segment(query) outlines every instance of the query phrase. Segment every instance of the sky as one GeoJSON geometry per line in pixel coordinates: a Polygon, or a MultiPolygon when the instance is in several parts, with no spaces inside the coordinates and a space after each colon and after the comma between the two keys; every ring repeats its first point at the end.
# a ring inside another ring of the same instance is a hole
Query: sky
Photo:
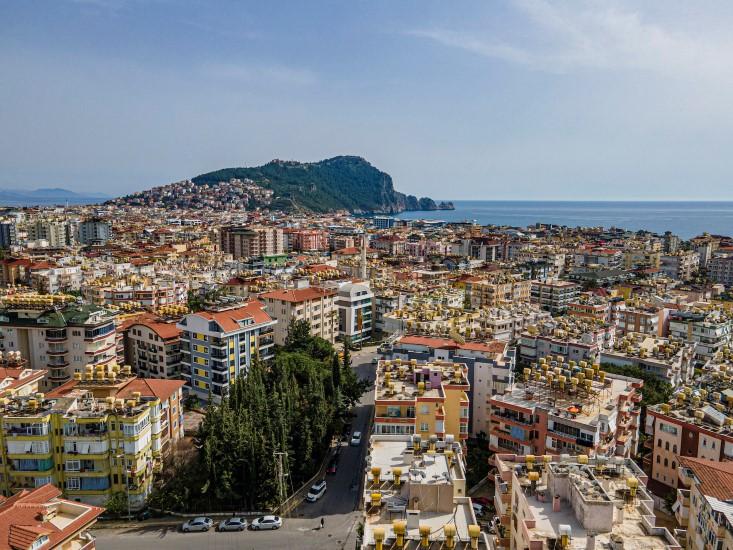
{"type": "Polygon", "coordinates": [[[341,154],[361,155],[392,177],[399,191],[441,199],[673,200],[733,200],[733,34],[733,2],[710,0],[703,3],[675,0],[562,0],[411,1],[407,0],[256,2],[215,0],[0,0],[0,188],[62,187],[77,191],[118,195],[172,182],[224,167],[260,165],[276,158],[311,162],[341,154]]]}

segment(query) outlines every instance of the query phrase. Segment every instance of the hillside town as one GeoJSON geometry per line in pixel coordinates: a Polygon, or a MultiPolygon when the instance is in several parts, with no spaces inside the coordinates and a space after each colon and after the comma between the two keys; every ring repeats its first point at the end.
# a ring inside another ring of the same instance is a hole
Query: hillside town
{"type": "Polygon", "coordinates": [[[0,215],[0,518],[0,547],[102,548],[127,525],[169,526],[185,545],[188,531],[244,530],[252,547],[281,548],[294,543],[306,525],[315,547],[331,547],[325,533],[364,549],[436,549],[547,550],[647,548],[705,550],[733,547],[733,237],[706,233],[686,240],[671,233],[536,224],[524,227],[404,219],[383,215],[288,213],[266,208],[272,196],[249,181],[232,180],[212,189],[184,181],[105,205],[3,209],[0,215]]]}

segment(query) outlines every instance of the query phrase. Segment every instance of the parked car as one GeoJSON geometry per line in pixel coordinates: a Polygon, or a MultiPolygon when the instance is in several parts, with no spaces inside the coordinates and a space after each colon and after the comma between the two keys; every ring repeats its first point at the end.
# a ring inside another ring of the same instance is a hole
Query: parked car
{"type": "Polygon", "coordinates": [[[214,522],[211,518],[205,517],[197,517],[185,522],[182,526],[182,532],[201,531],[208,531],[212,527],[214,522]]]}
{"type": "Polygon", "coordinates": [[[152,514],[150,509],[146,509],[139,511],[136,516],[137,521],[144,521],[151,518],[152,514]]]}
{"type": "Polygon", "coordinates": [[[472,504],[475,515],[480,516],[484,514],[484,508],[481,504],[474,502],[472,504]]]}
{"type": "Polygon", "coordinates": [[[361,439],[362,435],[360,431],[355,431],[352,436],[351,438],[350,445],[353,446],[359,446],[361,443],[361,439]]]}
{"type": "Polygon", "coordinates": [[[311,486],[308,493],[305,498],[307,502],[315,502],[321,498],[325,492],[327,484],[325,480],[320,480],[311,486]]]}
{"type": "Polygon", "coordinates": [[[336,474],[338,467],[338,461],[336,458],[332,458],[329,463],[327,467],[326,473],[331,475],[336,474]]]}
{"type": "Polygon", "coordinates": [[[487,506],[491,504],[491,499],[487,497],[472,497],[472,501],[476,503],[480,504],[483,506],[487,506]]]}
{"type": "Polygon", "coordinates": [[[220,522],[218,526],[218,531],[242,531],[246,528],[247,524],[246,520],[243,518],[237,517],[233,517],[227,519],[220,522]]]}
{"type": "Polygon", "coordinates": [[[282,525],[282,519],[277,516],[269,515],[256,518],[250,524],[250,528],[254,530],[274,530],[279,529],[282,525]]]}
{"type": "Polygon", "coordinates": [[[371,363],[375,365],[378,364],[379,360],[379,358],[378,356],[374,356],[371,361],[371,363]]]}

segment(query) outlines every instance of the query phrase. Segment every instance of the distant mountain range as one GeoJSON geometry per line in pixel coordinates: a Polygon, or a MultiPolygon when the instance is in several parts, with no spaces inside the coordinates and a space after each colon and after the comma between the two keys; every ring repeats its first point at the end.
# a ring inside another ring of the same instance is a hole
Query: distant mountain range
{"type": "Polygon", "coordinates": [[[92,204],[101,203],[110,197],[107,195],[96,193],[78,193],[62,188],[40,188],[33,190],[5,189],[0,189],[0,206],[39,206],[62,205],[68,204],[73,205],[92,204]]]}
{"type": "Polygon", "coordinates": [[[357,213],[386,213],[391,214],[406,211],[453,209],[452,203],[436,203],[433,199],[426,197],[419,198],[396,191],[392,179],[388,174],[377,169],[362,157],[354,156],[339,156],[313,163],[274,160],[260,167],[227,168],[197,176],[192,181],[199,185],[212,185],[232,179],[247,179],[274,192],[270,207],[286,210],[308,210],[318,212],[345,210],[357,213]]]}

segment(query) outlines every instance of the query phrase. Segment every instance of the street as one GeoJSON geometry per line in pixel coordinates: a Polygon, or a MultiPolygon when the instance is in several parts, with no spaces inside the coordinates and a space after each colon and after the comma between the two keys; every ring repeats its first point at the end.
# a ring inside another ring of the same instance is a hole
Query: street
{"type": "MultiPolygon", "coordinates": [[[[97,547],[103,550],[122,550],[155,548],[161,550],[194,545],[198,548],[215,549],[295,548],[300,549],[321,548],[354,548],[356,523],[361,516],[358,506],[364,470],[363,466],[369,434],[368,429],[373,412],[374,394],[373,389],[364,395],[354,411],[356,415],[352,422],[352,431],[361,431],[363,435],[360,447],[352,447],[344,442],[336,475],[326,475],[328,487],[323,497],[315,503],[302,502],[289,516],[285,516],[283,528],[277,531],[220,533],[212,530],[206,533],[181,533],[176,525],[162,526],[151,521],[149,527],[144,524],[127,528],[103,528],[93,529],[93,533],[97,538],[97,547]],[[323,516],[325,523],[324,529],[320,530],[320,520],[323,516]]],[[[352,353],[352,366],[360,377],[374,381],[375,367],[371,362],[377,351],[374,346],[352,353]]]]}

